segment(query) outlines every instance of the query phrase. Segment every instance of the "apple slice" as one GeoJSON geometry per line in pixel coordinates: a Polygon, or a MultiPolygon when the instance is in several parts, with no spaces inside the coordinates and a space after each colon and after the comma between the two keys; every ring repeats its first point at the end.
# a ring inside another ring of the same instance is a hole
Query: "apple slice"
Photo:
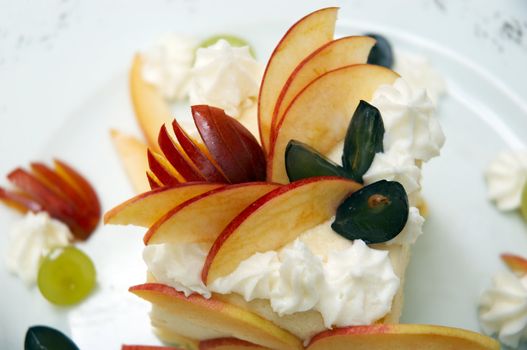
{"type": "Polygon", "coordinates": [[[345,178],[328,176],[307,178],[273,190],[257,200],[236,216],[214,242],[207,256],[202,272],[202,279],[207,286],[219,277],[225,276],[232,272],[241,262],[257,252],[264,252],[278,249],[292,241],[307,229],[316,226],[334,215],[338,206],[348,195],[361,188],[360,184],[345,178]]]}
{"type": "Polygon", "coordinates": [[[278,350],[304,349],[299,339],[278,327],[271,322],[243,309],[212,298],[206,299],[195,293],[187,297],[173,288],[162,284],[151,283],[130,287],[131,292],[171,313],[184,315],[190,321],[198,324],[209,329],[232,335],[233,337],[278,350]]]}
{"type": "Polygon", "coordinates": [[[213,339],[201,341],[199,345],[199,350],[267,350],[271,350],[271,349],[242,340],[234,338],[216,338],[218,339],[213,339]]]}
{"type": "Polygon", "coordinates": [[[163,156],[149,149],[148,148],[147,154],[147,158],[149,167],[152,172],[157,178],[165,186],[171,186],[176,185],[180,183],[186,182],[184,178],[173,167],[163,156]]]}
{"type": "Polygon", "coordinates": [[[267,183],[253,182],[220,187],[192,198],[181,204],[168,212],[149,229],[144,238],[144,244],[155,244],[171,242],[176,243],[207,242],[213,242],[232,219],[253,202],[265,194],[277,188],[278,185],[267,183]]]}
{"type": "Polygon", "coordinates": [[[164,186],[163,184],[151,170],[150,169],[146,171],[146,173],[147,179],[151,190],[159,188],[164,186]]]}
{"type": "Polygon", "coordinates": [[[331,41],[316,50],[303,60],[295,69],[284,84],[276,103],[273,114],[271,132],[271,140],[273,137],[274,130],[281,119],[285,111],[293,99],[302,89],[319,76],[331,70],[349,65],[366,63],[370,52],[375,43],[375,39],[367,36],[350,36],[331,41]]]}
{"type": "Polygon", "coordinates": [[[140,194],[126,201],[107,212],[104,217],[105,224],[128,225],[135,225],[145,227],[151,226],[170,210],[191,198],[219,187],[225,186],[224,184],[204,183],[185,183],[172,187],[163,187],[140,194]]]}
{"type": "Polygon", "coordinates": [[[161,346],[141,345],[122,345],[121,350],[182,350],[184,349],[174,347],[166,346],[161,346]]]}
{"type": "Polygon", "coordinates": [[[512,272],[519,276],[525,276],[527,273],[527,259],[524,258],[518,255],[516,255],[508,253],[505,253],[500,256],[502,260],[512,272]]]}
{"type": "Polygon", "coordinates": [[[460,349],[467,350],[500,350],[500,344],[493,339],[474,332],[461,329],[440,326],[407,324],[375,324],[377,325],[347,327],[334,329],[322,332],[312,338],[306,350],[345,350],[349,349],[358,350],[405,350],[409,349],[436,350],[460,349]]]}
{"type": "Polygon", "coordinates": [[[267,171],[268,180],[272,182],[284,183],[288,182],[285,166],[285,150],[289,141],[293,139],[307,144],[323,154],[330,152],[344,137],[351,118],[360,100],[371,100],[373,93],[380,85],[393,83],[399,76],[391,70],[381,66],[362,64],[343,67],[330,71],[313,81],[296,96],[285,112],[283,117],[275,129],[275,137],[272,141],[268,156],[267,171]]]}
{"type": "Polygon", "coordinates": [[[147,141],[149,147],[155,151],[159,151],[157,140],[159,130],[162,125],[172,119],[169,107],[162,95],[157,88],[144,80],[142,71],[143,67],[143,61],[140,54],[136,54],[134,58],[130,72],[130,89],[132,102],[138,123],[147,141]]]}
{"type": "Polygon", "coordinates": [[[271,126],[274,109],[278,96],[287,79],[299,63],[307,56],[319,47],[333,39],[338,8],[334,7],[330,7],[313,12],[302,18],[291,27],[282,38],[274,50],[267,64],[261,83],[258,101],[258,116],[260,139],[265,152],[269,151],[271,126]]]}
{"type": "Polygon", "coordinates": [[[140,193],[148,191],[150,188],[146,173],[148,169],[148,164],[146,156],[147,152],[147,147],[144,143],[133,136],[127,135],[117,130],[113,129],[110,132],[112,141],[126,173],[130,181],[135,192],[140,193]]]}

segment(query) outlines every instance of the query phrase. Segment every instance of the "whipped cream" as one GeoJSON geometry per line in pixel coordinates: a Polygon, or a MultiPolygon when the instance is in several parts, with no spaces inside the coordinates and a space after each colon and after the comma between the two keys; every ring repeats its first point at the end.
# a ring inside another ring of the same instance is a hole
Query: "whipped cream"
{"type": "MultiPolygon", "coordinates": [[[[332,231],[330,227],[332,219],[307,232],[308,237],[302,236],[279,251],[256,253],[244,261],[229,275],[216,279],[208,288],[202,285],[198,287],[194,284],[199,278],[199,271],[203,265],[208,248],[198,244],[190,244],[180,249],[186,253],[185,260],[171,253],[177,247],[151,248],[156,254],[145,254],[144,257],[149,269],[157,280],[184,292],[192,290],[208,298],[211,291],[223,294],[234,293],[240,294],[247,301],[258,299],[270,300],[272,310],[281,316],[309,310],[317,310],[322,316],[326,327],[366,324],[370,324],[386,315],[390,310],[393,298],[399,286],[399,280],[393,270],[387,251],[371,249],[361,240],[350,241],[333,238],[338,235],[332,231]],[[186,270],[181,264],[190,265],[186,269],[188,275],[195,274],[183,278],[172,270],[186,270]],[[337,242],[322,249],[316,246],[318,241],[337,242]],[[316,247],[322,255],[312,253],[316,247]],[[189,279],[193,286],[185,285],[189,279]],[[159,269],[159,265],[171,267],[159,269]]],[[[173,246],[166,243],[159,246],[173,246]]]]}
{"type": "Polygon", "coordinates": [[[384,151],[387,152],[396,145],[407,150],[410,156],[417,160],[427,161],[433,157],[438,156],[445,141],[444,134],[438,121],[434,115],[435,109],[434,105],[423,89],[413,90],[405,80],[399,78],[391,85],[381,85],[373,94],[372,104],[378,108],[381,113],[385,127],[384,144],[384,151]]]}
{"type": "Polygon", "coordinates": [[[493,279],[491,288],[482,294],[479,304],[479,316],[481,327],[486,334],[492,335],[497,334],[500,341],[512,347],[517,347],[521,338],[527,336],[527,276],[520,278],[508,271],[504,271],[497,274],[493,279]]]}
{"type": "Polygon", "coordinates": [[[432,102],[436,105],[441,97],[446,93],[446,84],[441,74],[434,68],[426,57],[416,54],[404,52],[396,52],[395,59],[394,70],[402,76],[414,90],[425,89],[432,102]]]}
{"type": "Polygon", "coordinates": [[[485,172],[485,176],[487,184],[487,194],[490,199],[496,202],[497,207],[501,210],[511,210],[519,208],[521,204],[521,199],[522,191],[527,182],[527,150],[517,150],[515,151],[508,151],[500,153],[489,165],[485,172]]]}
{"type": "Polygon", "coordinates": [[[395,237],[391,240],[385,243],[389,245],[393,244],[408,245],[414,244],[419,236],[423,234],[423,226],[425,219],[421,216],[418,208],[414,207],[410,207],[407,221],[402,231],[395,237]]]}
{"type": "Polygon", "coordinates": [[[202,104],[208,104],[223,109],[229,115],[236,118],[241,116],[241,112],[255,104],[259,91],[259,85],[263,72],[262,66],[251,56],[249,47],[234,47],[221,38],[216,44],[206,48],[199,48],[196,53],[196,59],[192,71],[192,78],[189,85],[189,96],[191,105],[202,104]]]}
{"type": "Polygon", "coordinates": [[[169,100],[180,100],[186,98],[188,91],[188,84],[191,77],[191,70],[194,59],[194,53],[197,43],[194,38],[174,34],[170,34],[162,37],[148,50],[142,54],[143,62],[142,75],[145,80],[157,87],[164,97],[169,100]]]}
{"type": "Polygon", "coordinates": [[[28,285],[32,285],[36,282],[39,269],[43,258],[50,253],[53,249],[68,246],[73,237],[68,227],[61,222],[51,218],[46,212],[42,212],[35,214],[28,212],[22,220],[15,224],[10,233],[10,242],[6,257],[6,264],[9,271],[18,276],[28,285]]]}

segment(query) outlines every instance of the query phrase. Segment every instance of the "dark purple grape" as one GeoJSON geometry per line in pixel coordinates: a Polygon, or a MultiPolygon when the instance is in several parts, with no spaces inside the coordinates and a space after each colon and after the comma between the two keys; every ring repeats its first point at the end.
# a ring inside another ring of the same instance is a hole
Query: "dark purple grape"
{"type": "Polygon", "coordinates": [[[374,38],[377,42],[371,50],[367,61],[369,64],[373,64],[383,66],[388,68],[392,68],[394,63],[393,52],[390,44],[388,40],[383,36],[379,34],[369,33],[368,32],[367,36],[374,38]]]}

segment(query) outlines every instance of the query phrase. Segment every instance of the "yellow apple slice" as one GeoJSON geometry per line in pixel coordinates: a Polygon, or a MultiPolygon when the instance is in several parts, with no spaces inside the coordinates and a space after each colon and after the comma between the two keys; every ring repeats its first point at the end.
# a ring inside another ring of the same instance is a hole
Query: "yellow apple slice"
{"type": "Polygon", "coordinates": [[[148,170],[148,164],[146,156],[147,152],[147,147],[144,143],[133,136],[125,134],[117,130],[113,129],[110,132],[111,138],[126,173],[135,192],[140,193],[150,190],[150,188],[146,174],[148,170]]]}
{"type": "Polygon", "coordinates": [[[319,10],[307,15],[294,24],[286,33],[275,48],[267,64],[261,83],[258,101],[258,117],[260,138],[264,151],[269,151],[272,118],[274,107],[280,92],[286,81],[297,65],[307,56],[319,47],[333,39],[338,8],[334,7],[319,10]]]}
{"type": "Polygon", "coordinates": [[[406,350],[410,349],[429,350],[500,350],[499,343],[493,339],[474,332],[461,329],[440,326],[407,324],[390,325],[385,323],[376,325],[348,327],[329,330],[314,336],[306,350],[345,350],[349,349],[358,350],[406,350]]]}
{"type": "Polygon", "coordinates": [[[184,183],[173,187],[163,187],[140,194],[126,201],[107,212],[104,217],[104,224],[129,225],[133,225],[145,227],[149,227],[157,221],[170,210],[193,197],[200,195],[216,188],[224,186],[224,184],[206,183],[184,183]]]}
{"type": "Polygon", "coordinates": [[[324,154],[332,150],[344,137],[351,118],[360,100],[370,101],[373,94],[378,87],[383,84],[392,84],[399,76],[390,69],[375,65],[359,64],[344,67],[330,71],[313,81],[298,94],[289,106],[277,127],[275,137],[271,142],[271,146],[268,156],[267,171],[268,181],[282,183],[288,182],[285,166],[285,149],[289,141],[293,139],[307,144],[324,154]]]}
{"type": "Polygon", "coordinates": [[[375,43],[375,39],[365,36],[350,36],[331,41],[316,50],[302,61],[294,70],[285,83],[276,102],[272,119],[271,134],[271,140],[273,137],[274,130],[281,119],[286,109],[297,94],[312,81],[321,75],[331,70],[350,65],[366,63],[370,52],[375,43]]]}
{"type": "Polygon", "coordinates": [[[171,114],[169,106],[158,89],[143,79],[143,61],[140,54],[136,54],[134,58],[130,72],[130,90],[132,102],[138,123],[147,141],[149,147],[159,152],[159,147],[157,141],[159,130],[163,124],[171,121],[171,114]]]}
{"type": "Polygon", "coordinates": [[[242,340],[234,338],[220,338],[216,339],[212,339],[199,342],[200,350],[271,350],[270,348],[264,347],[242,340]]]}
{"type": "Polygon", "coordinates": [[[211,299],[207,299],[197,294],[192,294],[187,297],[173,288],[162,284],[148,283],[142,285],[131,287],[131,292],[161,308],[168,312],[178,315],[183,315],[191,322],[211,330],[229,334],[233,337],[263,346],[278,350],[303,349],[301,342],[298,338],[276,326],[271,322],[260,317],[253,313],[233,305],[214,299],[214,295],[211,299]]]}
{"type": "Polygon", "coordinates": [[[507,266],[510,270],[510,271],[519,276],[525,276],[527,273],[527,259],[526,259],[521,256],[508,253],[505,253],[500,256],[502,260],[507,266]]]}
{"type": "Polygon", "coordinates": [[[234,271],[241,262],[257,252],[264,252],[278,249],[291,242],[307,229],[315,226],[327,220],[334,215],[339,204],[349,195],[359,189],[361,185],[348,179],[328,176],[307,178],[278,188],[255,201],[230,222],[223,232],[216,239],[209,252],[202,271],[202,280],[208,285],[219,277],[225,276],[234,271]]]}
{"type": "Polygon", "coordinates": [[[276,189],[279,185],[269,183],[251,182],[221,187],[192,198],[169,211],[149,229],[144,239],[145,244],[213,242],[232,219],[253,202],[270,191],[276,189]]]}

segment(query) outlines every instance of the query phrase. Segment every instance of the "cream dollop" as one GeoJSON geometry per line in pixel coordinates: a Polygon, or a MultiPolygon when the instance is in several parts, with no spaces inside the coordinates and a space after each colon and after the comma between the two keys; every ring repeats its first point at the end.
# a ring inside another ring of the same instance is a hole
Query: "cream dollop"
{"type": "Polygon", "coordinates": [[[441,148],[446,140],[441,127],[434,114],[435,110],[434,105],[427,95],[424,89],[414,91],[405,80],[399,78],[391,85],[382,85],[374,92],[372,104],[380,110],[383,119],[385,130],[384,141],[384,152],[388,151],[395,145],[407,149],[410,156],[417,160],[427,161],[432,158],[439,155],[441,148]]]}
{"type": "Polygon", "coordinates": [[[389,245],[393,244],[408,245],[414,244],[417,240],[418,237],[422,235],[423,231],[423,226],[425,219],[421,216],[418,208],[414,207],[410,207],[407,221],[403,229],[396,237],[391,240],[385,243],[389,245]]]}
{"type": "Polygon", "coordinates": [[[221,38],[216,44],[206,48],[199,48],[196,53],[196,59],[192,71],[192,79],[189,85],[189,95],[191,105],[202,104],[208,104],[225,110],[227,114],[233,117],[240,117],[242,110],[254,106],[259,90],[259,85],[263,71],[261,65],[251,56],[249,47],[234,47],[221,38]]]}
{"type": "Polygon", "coordinates": [[[186,98],[188,91],[188,84],[191,77],[191,70],[194,58],[194,53],[197,43],[194,38],[174,34],[170,34],[162,37],[149,49],[142,54],[143,64],[142,75],[145,80],[158,88],[166,99],[171,100],[180,100],[186,98]]]}
{"type": "Polygon", "coordinates": [[[507,270],[497,274],[493,279],[491,288],[483,293],[480,299],[479,306],[479,317],[481,326],[484,332],[490,335],[497,334],[501,342],[512,347],[517,347],[521,338],[527,336],[527,277],[519,278],[507,270]]]}
{"type": "Polygon", "coordinates": [[[497,207],[501,210],[511,210],[519,208],[521,204],[521,197],[523,188],[527,185],[527,150],[517,150],[515,151],[508,151],[500,153],[489,165],[485,172],[485,176],[487,185],[487,194],[490,199],[496,202],[497,207]]]}
{"type": "Polygon", "coordinates": [[[427,58],[418,54],[403,52],[396,52],[394,70],[402,76],[414,90],[422,89],[426,89],[428,95],[435,105],[437,105],[438,101],[446,92],[446,84],[441,74],[435,69],[427,58]]]}
{"type": "Polygon", "coordinates": [[[209,289],[205,286],[200,277],[202,268],[207,254],[209,246],[205,244],[170,244],[157,244],[147,245],[143,252],[143,258],[147,265],[149,270],[158,282],[170,285],[187,296],[195,292],[203,295],[208,298],[211,295],[209,289]]]}
{"type": "Polygon", "coordinates": [[[35,214],[29,212],[22,220],[15,224],[10,233],[10,242],[6,257],[6,263],[8,270],[20,277],[26,284],[31,285],[36,282],[39,268],[43,258],[50,253],[53,249],[68,246],[73,237],[68,227],[60,221],[51,218],[46,212],[42,212],[35,214]]]}

